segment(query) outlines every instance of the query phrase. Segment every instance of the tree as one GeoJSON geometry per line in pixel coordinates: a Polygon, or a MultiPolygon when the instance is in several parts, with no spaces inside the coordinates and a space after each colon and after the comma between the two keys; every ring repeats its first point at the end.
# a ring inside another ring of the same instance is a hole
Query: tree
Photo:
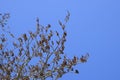
{"type": "Polygon", "coordinates": [[[56,80],[60,78],[65,74],[70,72],[74,72],[78,74],[79,72],[78,70],[74,70],[73,66],[77,65],[77,64],[86,62],[89,56],[89,54],[83,55],[79,58],[75,56],[71,59],[67,58],[67,56],[65,56],[65,51],[64,53],[66,39],[67,33],[65,27],[67,26],[65,26],[69,19],[70,15],[69,11],[67,15],[65,18],[65,23],[62,23],[60,20],[59,23],[60,27],[61,25],[62,33],[60,32],[51,30],[51,26],[49,23],[47,26],[43,26],[39,24],[39,18],[36,19],[36,31],[34,32],[30,31],[27,33],[22,34],[22,36],[19,36],[17,39],[14,34],[10,32],[6,26],[7,20],[8,20],[10,16],[7,12],[7,14],[0,14],[0,55],[0,79],[7,80],[13,79],[14,80],[26,80],[33,79],[46,80],[47,78],[51,78],[54,80],[56,80]],[[39,60],[36,65],[33,65],[29,62],[35,57],[39,58],[39,60]],[[14,39],[11,43],[9,39],[14,39]],[[12,48],[9,48],[10,47],[12,48]]]}

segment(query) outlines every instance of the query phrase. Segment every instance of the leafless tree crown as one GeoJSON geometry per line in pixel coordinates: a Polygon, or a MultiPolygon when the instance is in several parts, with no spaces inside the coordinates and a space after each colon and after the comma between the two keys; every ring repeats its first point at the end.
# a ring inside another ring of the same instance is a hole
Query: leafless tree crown
{"type": "Polygon", "coordinates": [[[49,23],[47,26],[43,26],[39,24],[39,18],[36,19],[36,31],[34,32],[30,31],[27,33],[21,34],[23,35],[17,38],[16,38],[14,34],[9,31],[6,27],[6,23],[9,17],[10,17],[9,14],[1,14],[0,12],[0,80],[34,80],[32,79],[46,80],[47,78],[51,78],[52,80],[56,80],[60,78],[65,74],[69,72],[72,72],[79,73],[79,71],[74,69],[73,66],[77,65],[78,63],[82,63],[86,62],[89,56],[89,54],[84,55],[79,58],[75,56],[71,59],[70,59],[66,57],[64,52],[66,39],[67,33],[65,28],[67,27],[65,26],[69,19],[70,15],[69,11],[65,18],[65,23],[63,23],[60,21],[58,21],[60,26],[62,30],[62,34],[61,32],[51,30],[51,26],[49,23]],[[39,59],[37,63],[35,65],[31,64],[30,60],[34,60],[34,58],[38,58],[39,59]],[[11,42],[8,40],[12,38],[15,41],[11,42]],[[11,45],[8,45],[9,44],[11,45]]]}

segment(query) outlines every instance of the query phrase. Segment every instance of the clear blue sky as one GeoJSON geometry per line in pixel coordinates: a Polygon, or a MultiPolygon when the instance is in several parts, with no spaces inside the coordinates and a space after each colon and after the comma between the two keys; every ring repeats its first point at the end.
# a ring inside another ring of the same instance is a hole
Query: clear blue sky
{"type": "Polygon", "coordinates": [[[120,0],[70,0],[20,0],[0,0],[0,12],[9,12],[11,16],[9,23],[11,30],[12,31],[18,35],[21,33],[31,30],[35,29],[35,21],[36,17],[40,17],[40,23],[43,25],[51,24],[54,29],[58,29],[59,25],[57,20],[63,20],[66,14],[66,11],[69,10],[71,14],[71,16],[68,24],[67,25],[67,31],[68,33],[66,47],[65,51],[67,52],[69,56],[74,56],[72,55],[80,56],[85,53],[88,52],[90,53],[90,57],[87,63],[76,66],[76,68],[78,68],[80,72],[80,74],[72,74],[74,73],[67,74],[60,79],[61,80],[112,80],[120,80],[120,0]]]}

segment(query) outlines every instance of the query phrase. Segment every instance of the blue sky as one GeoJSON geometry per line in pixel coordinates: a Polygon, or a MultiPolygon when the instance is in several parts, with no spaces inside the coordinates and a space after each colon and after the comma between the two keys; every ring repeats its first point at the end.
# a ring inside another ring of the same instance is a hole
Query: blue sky
{"type": "Polygon", "coordinates": [[[76,74],[70,73],[63,76],[60,80],[112,80],[120,80],[120,28],[120,1],[118,0],[72,0],[74,1],[66,0],[15,0],[11,1],[7,0],[0,0],[0,12],[9,12],[11,16],[9,20],[9,24],[11,28],[11,31],[18,35],[27,31],[35,29],[36,16],[40,18],[40,24],[44,25],[51,24],[54,29],[56,30],[60,29],[57,27],[59,27],[58,20],[64,20],[64,18],[68,10],[70,11],[71,15],[70,19],[67,25],[67,31],[68,33],[66,47],[65,51],[71,58],[73,55],[80,56],[88,52],[90,53],[90,57],[87,63],[76,66],[76,68],[78,68],[80,72],[80,74],[76,74]]]}

